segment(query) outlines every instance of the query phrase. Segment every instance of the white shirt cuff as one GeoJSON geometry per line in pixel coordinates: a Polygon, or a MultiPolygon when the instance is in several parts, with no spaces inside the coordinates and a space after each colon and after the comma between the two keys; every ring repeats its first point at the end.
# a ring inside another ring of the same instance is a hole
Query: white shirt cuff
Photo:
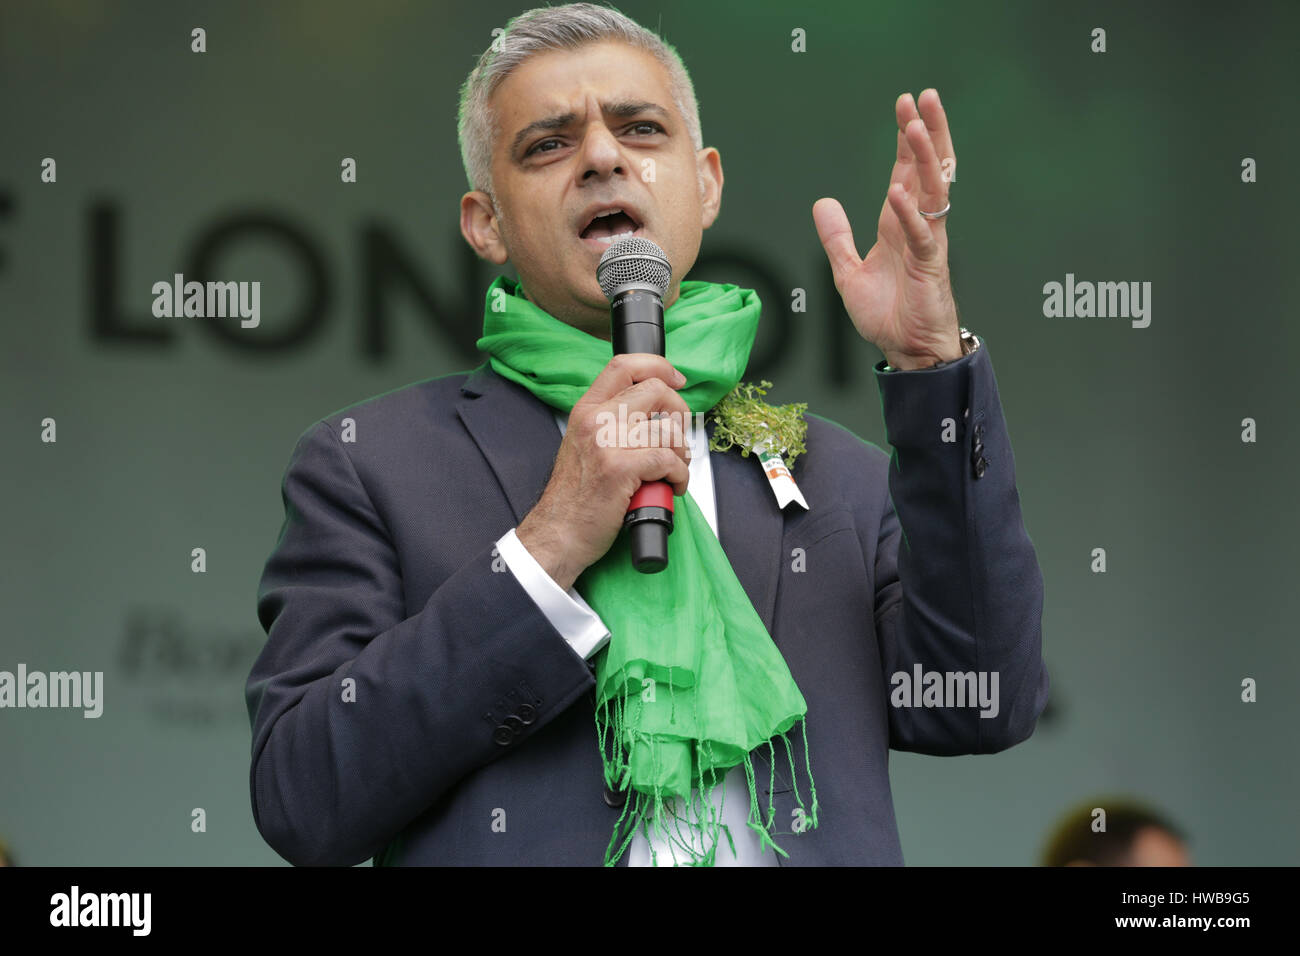
{"type": "Polygon", "coordinates": [[[517,580],[556,630],[582,658],[589,659],[607,643],[611,634],[596,613],[573,587],[564,592],[546,572],[517,537],[516,530],[512,528],[496,542],[498,551],[517,580]]]}

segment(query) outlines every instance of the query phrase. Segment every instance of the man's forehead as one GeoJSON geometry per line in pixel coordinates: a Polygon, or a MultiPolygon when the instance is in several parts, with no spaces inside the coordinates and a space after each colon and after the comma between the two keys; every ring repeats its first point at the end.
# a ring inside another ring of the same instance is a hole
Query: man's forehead
{"type": "Polygon", "coordinates": [[[599,42],[572,49],[548,51],[534,55],[513,72],[494,92],[495,107],[510,121],[523,122],[575,111],[583,113],[592,93],[603,110],[615,104],[650,101],[669,109],[671,102],[667,70],[649,53],[620,42],[599,42]]]}
{"type": "MultiPolygon", "coordinates": [[[[602,113],[617,117],[630,115],[643,109],[650,112],[668,110],[672,104],[670,97],[654,95],[655,91],[648,91],[644,88],[626,87],[605,92],[589,91],[595,94],[595,101],[602,113]]],[[[569,114],[585,115],[590,97],[585,93],[571,98],[548,96],[528,105],[525,109],[516,114],[516,119],[522,122],[540,118],[569,114]]]]}

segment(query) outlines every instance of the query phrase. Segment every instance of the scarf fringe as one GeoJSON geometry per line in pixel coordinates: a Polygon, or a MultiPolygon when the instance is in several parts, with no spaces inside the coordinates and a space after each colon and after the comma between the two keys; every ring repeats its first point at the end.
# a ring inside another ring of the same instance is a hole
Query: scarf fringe
{"type": "MultiPolygon", "coordinates": [[[[712,804],[713,789],[724,782],[730,767],[706,771],[688,797],[684,795],[685,813],[678,813],[678,795],[665,792],[657,783],[650,793],[631,788],[630,748],[636,740],[653,743],[653,735],[629,732],[626,708],[629,699],[641,700],[640,695],[618,696],[600,703],[595,716],[605,783],[612,791],[630,791],[612,831],[604,856],[604,866],[616,866],[639,830],[650,845],[652,866],[659,863],[652,832],[682,854],[673,853],[674,860],[684,856],[690,866],[714,866],[722,835],[735,856],[735,842],[729,827],[721,822],[721,808],[712,804]]],[[[750,753],[744,754],[743,761],[750,804],[746,825],[759,835],[760,849],[770,849],[788,860],[789,854],[777,844],[773,836],[800,833],[819,827],[819,804],[810,764],[805,717],[800,720],[811,806],[807,808],[800,793],[791,742],[784,731],[767,740],[769,773],[766,819],[759,808],[758,789],[750,753]],[[788,832],[775,830],[775,739],[777,735],[784,742],[790,769],[790,777],[798,810],[788,832]]],[[[701,742],[695,741],[694,766],[713,762],[710,742],[703,741],[704,761],[699,760],[701,742]]],[[[652,746],[652,778],[660,780],[659,750],[652,746]]],[[[675,701],[673,697],[670,722],[675,723],[675,701]]]]}

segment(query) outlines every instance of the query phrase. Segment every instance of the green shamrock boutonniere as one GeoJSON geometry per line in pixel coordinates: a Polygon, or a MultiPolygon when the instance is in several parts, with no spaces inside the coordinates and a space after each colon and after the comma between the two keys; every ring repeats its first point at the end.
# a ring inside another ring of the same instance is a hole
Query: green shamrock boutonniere
{"type": "Polygon", "coordinates": [[[757,443],[766,442],[782,456],[787,468],[792,471],[795,459],[807,449],[804,443],[807,425],[803,415],[807,410],[807,403],[795,403],[779,406],[769,405],[756,396],[763,396],[773,384],[763,379],[759,384],[740,383],[710,410],[707,417],[715,421],[715,429],[709,445],[711,450],[725,451],[737,445],[746,458],[757,443]]]}

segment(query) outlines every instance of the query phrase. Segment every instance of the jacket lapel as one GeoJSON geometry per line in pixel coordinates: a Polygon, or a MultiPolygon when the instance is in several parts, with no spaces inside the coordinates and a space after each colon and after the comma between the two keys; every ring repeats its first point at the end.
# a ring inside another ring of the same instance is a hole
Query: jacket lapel
{"type": "Polygon", "coordinates": [[[535,505],[546,485],[561,441],[561,435],[551,409],[524,388],[500,376],[485,363],[472,371],[461,387],[462,395],[457,404],[457,411],[468,432],[486,459],[502,488],[518,523],[535,505]]]}
{"type": "MultiPolygon", "coordinates": [[[[784,515],[767,485],[760,464],[754,455],[745,458],[734,448],[724,453],[709,453],[717,511],[718,537],[736,575],[768,632],[774,639],[774,607],[780,571],[784,515]]],[[[710,419],[706,427],[711,439],[715,423],[710,419]]]]}

